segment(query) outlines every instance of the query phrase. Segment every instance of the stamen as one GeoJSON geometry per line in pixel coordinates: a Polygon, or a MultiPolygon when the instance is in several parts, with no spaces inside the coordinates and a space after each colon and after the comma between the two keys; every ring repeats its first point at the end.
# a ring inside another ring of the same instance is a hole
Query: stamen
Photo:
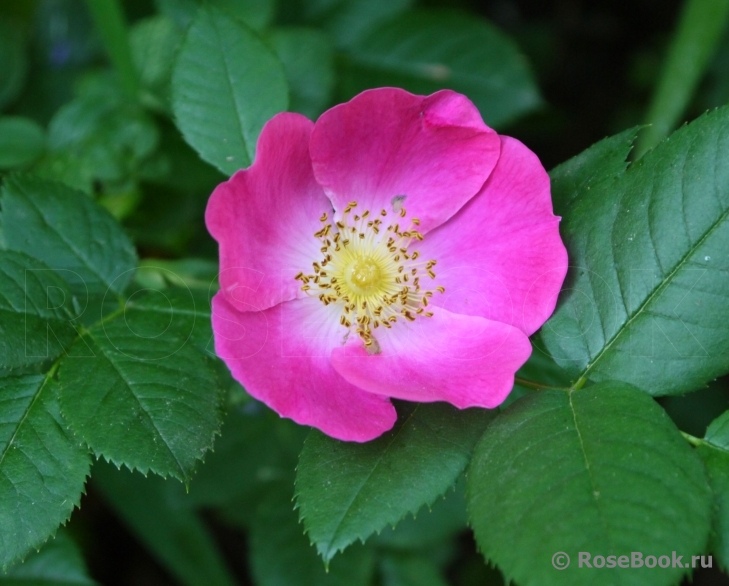
{"type": "MultiPolygon", "coordinates": [[[[434,313],[425,310],[434,291],[421,290],[418,273],[421,269],[434,279],[436,261],[416,262],[421,253],[412,249],[412,242],[423,241],[423,235],[412,227],[421,225],[418,218],[411,218],[411,228],[402,231],[399,223],[389,224],[382,235],[383,220],[389,213],[383,208],[374,219],[367,220],[372,214],[369,209],[350,216],[350,212],[358,206],[357,201],[350,201],[344,209],[340,218],[329,222],[329,214],[325,211],[319,219],[324,226],[313,235],[322,243],[319,249],[322,256],[318,261],[312,260],[313,274],[297,273],[295,279],[302,282],[302,290],[317,297],[322,304],[336,311],[340,325],[357,333],[370,354],[380,353],[380,346],[372,331],[380,327],[391,329],[399,317],[409,322],[415,321],[417,317],[431,317],[434,313]],[[359,236],[347,238],[347,234],[359,236]]],[[[408,215],[403,205],[404,196],[393,198],[393,212],[402,219],[408,215]]],[[[439,286],[434,289],[444,294],[446,288],[439,286]]]]}

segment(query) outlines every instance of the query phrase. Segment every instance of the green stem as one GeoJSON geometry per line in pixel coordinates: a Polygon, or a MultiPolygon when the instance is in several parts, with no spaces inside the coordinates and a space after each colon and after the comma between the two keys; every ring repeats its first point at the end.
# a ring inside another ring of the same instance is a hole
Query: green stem
{"type": "Polygon", "coordinates": [[[642,132],[636,145],[635,158],[639,158],[665,138],[680,120],[719,43],[729,15],[729,0],[686,0],[662,70],[660,78],[647,114],[647,122],[652,125],[642,132]]]}
{"type": "Polygon", "coordinates": [[[95,322],[87,328],[83,326],[79,326],[77,330],[80,338],[86,335],[90,329],[104,325],[124,314],[126,307],[121,304],[121,298],[120,300],[120,307],[118,308],[99,320],[95,322]]]}
{"type": "Polygon", "coordinates": [[[575,391],[579,390],[586,384],[587,380],[586,376],[582,376],[572,385],[571,390],[575,391]]]}
{"type": "Polygon", "coordinates": [[[136,99],[139,91],[139,81],[136,69],[133,62],[124,15],[119,0],[85,0],[107,51],[111,62],[117,73],[123,89],[131,97],[136,99]]]}
{"type": "Polygon", "coordinates": [[[700,446],[704,444],[704,441],[700,438],[698,438],[687,433],[682,431],[680,431],[681,435],[691,444],[696,447],[700,446]]]}
{"type": "Polygon", "coordinates": [[[548,389],[557,390],[568,390],[558,387],[556,387],[542,383],[533,381],[519,377],[515,377],[515,384],[528,388],[535,390],[544,390],[548,389]]]}

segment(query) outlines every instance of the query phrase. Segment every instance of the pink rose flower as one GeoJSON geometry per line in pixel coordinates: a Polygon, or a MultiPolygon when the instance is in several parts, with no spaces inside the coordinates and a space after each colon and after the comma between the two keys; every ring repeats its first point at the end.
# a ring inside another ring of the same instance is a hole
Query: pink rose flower
{"type": "Polygon", "coordinates": [[[513,387],[514,373],[530,356],[529,336],[552,314],[567,267],[567,257],[552,208],[549,178],[536,156],[516,139],[500,136],[484,124],[475,106],[461,94],[443,90],[425,98],[392,87],[367,91],[325,112],[316,123],[294,113],[280,113],[267,123],[259,138],[255,163],[216,188],[206,210],[207,227],[220,246],[221,288],[212,301],[216,351],[248,393],[284,416],[343,440],[367,441],[392,428],[397,416],[390,398],[421,402],[446,401],[458,407],[498,407],[513,387]]]}

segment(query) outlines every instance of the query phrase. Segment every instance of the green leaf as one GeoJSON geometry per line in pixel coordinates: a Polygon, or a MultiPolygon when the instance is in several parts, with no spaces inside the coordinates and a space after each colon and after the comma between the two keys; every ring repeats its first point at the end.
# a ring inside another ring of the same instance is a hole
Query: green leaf
{"type": "Polygon", "coordinates": [[[269,42],[282,63],[291,89],[290,109],[315,120],[326,109],[330,102],[335,80],[333,48],[330,40],[325,34],[315,29],[303,28],[283,28],[272,31],[268,37],[269,42]]]}
{"type": "Polygon", "coordinates": [[[196,463],[211,446],[220,426],[220,409],[221,395],[212,361],[198,349],[195,336],[196,311],[191,295],[183,305],[183,298],[155,292],[131,296],[122,308],[86,330],[72,348],[79,355],[86,348],[86,357],[64,359],[59,369],[64,415],[75,433],[83,438],[96,455],[145,473],[150,470],[163,476],[171,475],[188,483],[196,463]]]}
{"type": "Polygon", "coordinates": [[[374,572],[374,556],[370,549],[360,545],[353,547],[331,563],[327,570],[305,536],[303,526],[298,523],[292,500],[292,485],[285,483],[279,483],[272,487],[256,513],[250,532],[250,558],[252,574],[258,586],[371,586],[374,572]]]}
{"type": "MultiPolygon", "coordinates": [[[[203,195],[206,199],[216,186],[227,178],[220,171],[203,161],[198,155],[184,140],[179,131],[171,122],[162,123],[160,148],[148,162],[142,172],[144,180],[153,184],[153,191],[143,202],[148,208],[142,207],[140,211],[148,226],[143,226],[135,242],[139,242],[139,235],[148,239],[156,237],[153,233],[163,231],[168,225],[186,233],[190,230],[185,224],[198,221],[204,209],[203,195]],[[186,214],[189,219],[181,220],[180,214],[186,214]],[[170,189],[160,190],[159,185],[170,189]]],[[[160,248],[157,243],[152,248],[160,248]]],[[[185,253],[190,254],[186,248],[185,253]]]]}
{"type": "Polygon", "coordinates": [[[79,501],[90,466],[90,458],[86,449],[79,446],[79,442],[67,429],[59,411],[57,386],[51,381],[52,372],[46,375],[30,375],[0,378],[0,494],[0,567],[4,567],[27,554],[33,548],[39,548],[56,530],[58,525],[66,522],[79,501]]]}
{"type": "Polygon", "coordinates": [[[0,169],[8,169],[30,164],[42,154],[45,146],[45,134],[43,128],[32,120],[24,117],[6,116],[8,117],[0,117],[0,169]]]}
{"type": "Polygon", "coordinates": [[[363,541],[372,534],[398,522],[409,513],[415,513],[424,505],[431,505],[453,485],[469,461],[472,448],[493,416],[493,412],[480,409],[457,410],[446,403],[429,404],[402,404],[400,419],[394,429],[375,440],[362,444],[337,441],[313,430],[302,451],[296,479],[297,501],[302,519],[310,538],[326,562],[358,539],[363,541]]]}
{"type": "Polygon", "coordinates": [[[550,172],[551,184],[551,191],[555,214],[560,215],[568,213],[575,200],[587,194],[595,185],[601,181],[619,176],[625,171],[628,165],[627,160],[636,137],[642,127],[634,127],[618,134],[604,139],[593,145],[578,155],[556,167],[550,172]]]}
{"type": "Polygon", "coordinates": [[[76,331],[71,323],[73,318],[70,308],[71,295],[65,282],[56,272],[45,265],[23,254],[9,251],[0,251],[0,369],[13,369],[40,363],[62,354],[64,350],[76,337],[76,331]]]}
{"type": "Polygon", "coordinates": [[[57,183],[45,181],[32,176],[13,176],[6,180],[0,195],[0,224],[6,248],[23,252],[42,261],[61,275],[69,283],[71,290],[79,299],[79,312],[83,312],[90,296],[122,292],[131,280],[136,262],[136,255],[132,244],[121,227],[112,216],[84,194],[57,183]]]}
{"type": "Polygon", "coordinates": [[[456,485],[455,490],[447,492],[443,498],[437,500],[432,507],[424,506],[414,515],[405,517],[394,527],[389,526],[384,528],[381,533],[372,537],[370,542],[379,547],[401,550],[423,549],[429,547],[440,547],[442,542],[453,537],[458,533],[466,529],[467,523],[465,496],[465,483],[462,478],[456,485]]]}
{"type": "Polygon", "coordinates": [[[195,0],[155,0],[156,7],[159,13],[172,20],[183,30],[187,28],[195,17],[199,8],[199,3],[195,0]]]}
{"type": "Polygon", "coordinates": [[[518,401],[491,424],[476,448],[468,474],[468,503],[471,524],[482,553],[501,568],[506,577],[522,586],[646,585],[658,586],[676,584],[687,571],[685,567],[655,568],[622,568],[594,570],[578,566],[578,552],[590,552],[592,556],[627,555],[640,551],[644,556],[683,555],[682,564],[691,563],[691,555],[703,552],[709,535],[711,503],[705,472],[698,457],[684,440],[663,410],[647,395],[625,383],[602,383],[576,392],[542,391],[518,401]],[[571,565],[563,571],[555,571],[551,556],[563,551],[571,557],[571,565]]]}
{"type": "Polygon", "coordinates": [[[729,182],[729,165],[724,155],[729,147],[729,108],[722,108],[683,128],[615,179],[599,182],[580,196],[565,214],[561,230],[571,257],[571,266],[557,310],[541,331],[541,344],[568,373],[578,388],[588,381],[620,380],[634,385],[654,395],[677,394],[698,388],[729,369],[729,322],[723,318],[729,308],[729,182]]]}
{"type": "Polygon", "coordinates": [[[501,126],[535,109],[542,101],[526,61],[512,41],[488,22],[460,12],[420,10],[407,13],[381,26],[349,49],[341,80],[344,93],[348,98],[368,88],[384,86],[400,87],[418,94],[430,94],[445,87],[467,95],[479,109],[486,123],[491,126],[501,126]]]}
{"type": "Polygon", "coordinates": [[[188,143],[197,150],[201,157],[228,175],[239,169],[249,166],[254,157],[256,141],[265,122],[275,114],[286,109],[288,105],[288,90],[282,65],[255,33],[224,13],[210,6],[201,8],[187,33],[174,67],[172,80],[173,108],[177,124],[188,143]]]}
{"type": "Polygon", "coordinates": [[[697,448],[697,452],[701,457],[706,467],[714,498],[714,512],[711,550],[723,568],[729,568],[729,410],[712,422],[708,428],[705,437],[697,448]]]}
{"type": "Polygon", "coordinates": [[[144,286],[132,292],[131,288],[124,307],[125,314],[132,312],[133,319],[138,320],[141,327],[138,331],[131,321],[130,326],[140,335],[152,338],[157,334],[162,337],[167,332],[186,341],[184,345],[192,345],[199,351],[211,357],[215,357],[212,327],[211,295],[208,290],[191,289],[182,282],[179,287],[172,287],[162,290],[147,290],[144,286]],[[150,322],[144,322],[145,314],[150,316],[150,322]]]}
{"type": "Polygon", "coordinates": [[[266,27],[272,20],[274,16],[276,5],[275,0],[246,0],[244,3],[239,0],[206,0],[212,5],[228,13],[243,22],[254,30],[260,30],[266,27]]]}
{"type": "Polygon", "coordinates": [[[0,70],[0,111],[14,101],[22,90],[28,69],[28,63],[23,36],[21,29],[15,22],[13,27],[10,22],[1,22],[0,27],[0,63],[4,64],[0,70]]]}
{"type": "MultiPolygon", "coordinates": [[[[230,14],[255,30],[260,30],[266,27],[274,17],[276,0],[205,0],[209,4],[230,14]]],[[[187,28],[197,14],[199,7],[203,2],[202,0],[156,0],[159,12],[173,19],[181,29],[187,28]]]]}
{"type": "Polygon", "coordinates": [[[213,539],[199,516],[185,503],[186,495],[182,486],[157,477],[144,478],[140,474],[116,469],[110,464],[99,462],[93,467],[92,482],[124,522],[157,559],[185,586],[231,586],[235,583],[213,539]]]}
{"type": "Polygon", "coordinates": [[[5,575],[0,575],[0,586],[93,586],[97,583],[88,576],[84,561],[78,547],[65,530],[59,530],[54,539],[47,542],[39,552],[34,552],[25,560],[12,566],[5,575]]]}
{"type": "Polygon", "coordinates": [[[725,451],[729,454],[729,412],[726,412],[712,422],[707,429],[705,436],[705,442],[717,448],[725,451]]]}
{"type": "Polygon", "coordinates": [[[142,90],[141,100],[151,107],[166,112],[170,110],[170,89],[173,61],[183,37],[182,33],[173,20],[161,15],[138,21],[130,31],[130,43],[133,61],[139,73],[142,90]]]}
{"type": "Polygon", "coordinates": [[[38,163],[36,172],[48,178],[58,180],[90,194],[95,190],[95,183],[100,182],[106,190],[117,191],[128,189],[129,182],[135,179],[143,162],[155,151],[159,140],[158,130],[153,119],[135,102],[130,102],[116,86],[112,77],[106,73],[88,76],[79,96],[59,109],[49,124],[48,133],[49,153],[38,163]]]}
{"type": "Polygon", "coordinates": [[[414,0],[308,0],[304,4],[304,15],[306,19],[323,26],[332,37],[338,47],[348,47],[374,29],[377,25],[394,18],[406,11],[414,4],[414,0]]]}
{"type": "MultiPolygon", "coordinates": [[[[566,388],[570,382],[563,371],[552,358],[539,348],[533,346],[531,355],[527,361],[517,372],[516,377],[515,387],[520,387],[528,394],[532,392],[530,388],[520,383],[519,378],[525,379],[525,381],[538,382],[539,385],[545,385],[552,388],[566,388]]],[[[513,402],[514,389],[507,398],[507,402],[513,402]]],[[[506,407],[503,403],[500,408],[506,407]]]]}

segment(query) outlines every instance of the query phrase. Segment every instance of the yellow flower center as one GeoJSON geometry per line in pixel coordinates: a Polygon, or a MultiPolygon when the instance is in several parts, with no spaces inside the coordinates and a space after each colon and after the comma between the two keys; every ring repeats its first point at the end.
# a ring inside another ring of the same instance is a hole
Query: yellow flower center
{"type": "Polygon", "coordinates": [[[362,295],[367,295],[371,293],[376,292],[383,281],[382,276],[382,271],[377,261],[370,256],[361,256],[354,259],[352,263],[344,270],[344,277],[347,284],[355,293],[362,295]]]}
{"type": "MultiPolygon", "coordinates": [[[[420,223],[417,218],[411,218],[411,227],[403,231],[398,222],[385,226],[384,222],[389,214],[383,208],[377,217],[365,210],[361,215],[352,213],[357,206],[357,202],[350,202],[344,210],[341,219],[331,223],[326,212],[320,219],[323,227],[313,235],[321,242],[322,258],[312,263],[313,274],[300,272],[295,278],[303,283],[302,290],[317,296],[322,303],[336,307],[340,313],[340,324],[349,330],[354,329],[370,352],[379,349],[374,331],[379,327],[390,328],[400,319],[414,321],[418,316],[431,317],[432,313],[426,310],[434,291],[423,289],[420,282],[421,277],[435,278],[435,260],[419,261],[419,251],[412,249],[412,243],[423,240],[423,235],[416,230],[420,223]]],[[[399,218],[406,218],[407,212],[403,207],[393,213],[399,218]]],[[[444,287],[435,287],[438,292],[445,292],[444,287]]]]}

